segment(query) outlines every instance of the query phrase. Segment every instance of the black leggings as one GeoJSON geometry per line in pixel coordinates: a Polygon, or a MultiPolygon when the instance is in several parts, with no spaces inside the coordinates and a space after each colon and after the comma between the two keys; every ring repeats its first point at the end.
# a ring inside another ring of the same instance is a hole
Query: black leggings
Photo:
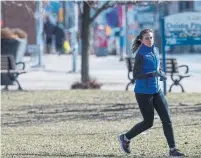
{"type": "Polygon", "coordinates": [[[154,108],[155,108],[162,122],[164,133],[167,140],[168,144],[170,148],[174,148],[175,147],[175,143],[172,125],[168,111],[168,105],[166,99],[161,90],[158,93],[154,94],[139,94],[137,93],[135,94],[139,107],[140,110],[144,120],[141,122],[137,124],[129,131],[125,134],[128,139],[131,139],[139,134],[144,131],[152,127],[153,126],[154,116],[154,108]]]}

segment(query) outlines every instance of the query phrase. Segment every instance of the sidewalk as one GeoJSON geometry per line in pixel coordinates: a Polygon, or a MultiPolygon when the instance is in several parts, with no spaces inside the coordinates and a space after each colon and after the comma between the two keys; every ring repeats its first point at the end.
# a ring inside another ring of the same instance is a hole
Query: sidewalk
{"type": "MultiPolygon", "coordinates": [[[[44,55],[44,68],[31,68],[31,64],[34,65],[30,61],[30,57],[25,57],[24,60],[27,64],[27,69],[29,72],[20,76],[19,75],[19,80],[24,90],[68,90],[74,82],[82,80],[80,75],[81,67],[81,58],[82,57],[78,56],[77,63],[77,72],[73,73],[72,72],[72,56],[70,55],[63,55],[59,56],[55,54],[51,55],[44,55]]],[[[102,57],[97,57],[90,54],[89,63],[89,70],[91,77],[96,79],[103,84],[101,89],[106,90],[117,90],[124,91],[127,83],[128,83],[127,74],[127,70],[125,61],[120,62],[118,57],[114,56],[102,57]]],[[[201,92],[201,82],[200,84],[201,78],[201,55],[170,55],[177,58],[180,65],[185,64],[189,66],[191,77],[183,79],[181,83],[184,85],[185,92],[201,92]]],[[[172,82],[172,81],[168,77],[167,84],[167,90],[172,82]]],[[[173,88],[173,92],[180,92],[180,88],[178,87],[173,88]]],[[[131,85],[130,90],[134,89],[131,85]]]]}

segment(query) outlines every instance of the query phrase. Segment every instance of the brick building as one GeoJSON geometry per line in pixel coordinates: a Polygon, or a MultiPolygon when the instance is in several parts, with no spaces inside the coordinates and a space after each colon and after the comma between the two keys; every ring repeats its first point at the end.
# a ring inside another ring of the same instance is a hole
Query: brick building
{"type": "Polygon", "coordinates": [[[1,0],[1,19],[3,23],[3,27],[15,28],[19,28],[23,30],[27,33],[28,37],[28,43],[31,44],[35,44],[36,42],[36,28],[34,15],[35,9],[36,6],[34,1],[6,1],[2,2],[1,0]]]}

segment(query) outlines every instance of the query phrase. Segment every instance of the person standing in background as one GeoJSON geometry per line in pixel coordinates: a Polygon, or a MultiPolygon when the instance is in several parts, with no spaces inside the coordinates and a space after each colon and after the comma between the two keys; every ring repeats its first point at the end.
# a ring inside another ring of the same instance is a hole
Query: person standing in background
{"type": "Polygon", "coordinates": [[[44,32],[46,44],[46,50],[47,54],[50,54],[52,49],[52,45],[53,37],[54,27],[55,27],[51,22],[48,16],[47,15],[46,20],[44,24],[44,32]]]}
{"type": "Polygon", "coordinates": [[[59,55],[62,54],[64,54],[64,46],[65,36],[65,32],[62,25],[57,22],[57,24],[54,29],[55,41],[56,50],[59,55]]]}

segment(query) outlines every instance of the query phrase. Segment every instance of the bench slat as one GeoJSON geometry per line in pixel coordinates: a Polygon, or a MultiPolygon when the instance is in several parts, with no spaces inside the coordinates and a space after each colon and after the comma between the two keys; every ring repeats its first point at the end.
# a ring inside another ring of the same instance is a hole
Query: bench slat
{"type": "Polygon", "coordinates": [[[1,56],[1,68],[2,70],[7,69],[5,70],[9,69],[9,64],[8,57],[6,56],[1,56]]]}
{"type": "MultiPolygon", "coordinates": [[[[178,73],[178,67],[177,60],[174,58],[167,58],[166,61],[166,73],[170,74],[173,73],[178,73]]],[[[163,61],[164,60],[160,59],[160,66],[163,67],[163,61]]]]}
{"type": "Polygon", "coordinates": [[[21,70],[1,70],[1,73],[25,73],[27,71],[21,70]]]}

